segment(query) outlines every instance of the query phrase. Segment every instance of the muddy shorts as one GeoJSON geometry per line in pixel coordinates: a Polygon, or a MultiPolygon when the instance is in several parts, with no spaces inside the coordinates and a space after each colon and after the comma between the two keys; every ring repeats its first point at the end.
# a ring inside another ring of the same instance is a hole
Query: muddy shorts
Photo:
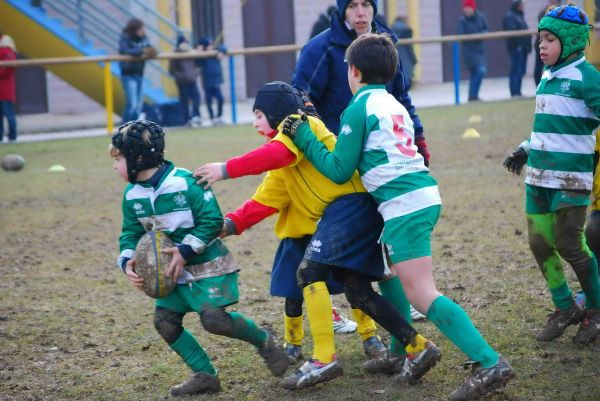
{"type": "Polygon", "coordinates": [[[383,220],[377,209],[377,204],[369,193],[352,193],[338,198],[326,208],[306,249],[305,258],[311,261],[338,268],[352,270],[363,274],[372,281],[378,281],[383,277],[385,267],[381,247],[378,242],[383,226],[383,220]]]}
{"type": "Polygon", "coordinates": [[[541,214],[552,213],[564,208],[580,206],[586,206],[590,204],[590,194],[587,192],[578,192],[540,187],[526,184],[526,203],[525,208],[527,214],[541,214]]]}
{"type": "Polygon", "coordinates": [[[156,307],[161,307],[179,313],[195,312],[200,313],[205,310],[214,308],[223,307],[237,303],[239,298],[238,283],[238,273],[234,272],[222,276],[207,278],[192,282],[188,284],[178,284],[172,292],[167,296],[156,300],[156,307]]]}
{"type": "MultiPolygon", "coordinates": [[[[297,282],[297,271],[303,259],[307,247],[312,237],[311,234],[300,238],[284,238],[280,243],[276,253],[271,274],[270,295],[298,300],[303,300],[302,292],[297,282]]],[[[330,294],[342,294],[344,289],[343,285],[334,280],[330,272],[330,276],[326,283],[330,294]]]]}
{"type": "Polygon", "coordinates": [[[409,260],[432,255],[431,248],[431,233],[437,222],[441,211],[441,205],[434,205],[403,216],[396,217],[386,221],[382,237],[382,241],[393,264],[409,260]]]}

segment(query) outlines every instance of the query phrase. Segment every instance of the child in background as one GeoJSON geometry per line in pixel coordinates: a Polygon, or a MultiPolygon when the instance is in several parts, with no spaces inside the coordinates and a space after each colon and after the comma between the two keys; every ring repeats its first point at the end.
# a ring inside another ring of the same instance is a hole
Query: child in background
{"type": "MultiPolygon", "coordinates": [[[[397,53],[389,36],[368,33],[360,36],[349,47],[346,53],[349,85],[354,96],[342,115],[336,147],[331,151],[318,141],[306,121],[306,116],[287,116],[282,132],[289,136],[321,173],[338,183],[346,182],[358,170],[364,186],[374,198],[384,221],[384,229],[381,240],[385,246],[392,270],[399,278],[412,305],[423,314],[451,341],[468,356],[473,365],[471,376],[448,397],[452,400],[468,400],[476,398],[506,384],[515,375],[508,362],[489,346],[461,307],[438,292],[434,282],[431,246],[431,234],[441,211],[441,200],[435,179],[431,177],[414,143],[414,128],[407,110],[391,95],[386,91],[385,84],[394,75],[397,63],[397,53]]],[[[404,368],[412,366],[406,362],[404,368]]]]}
{"type": "Polygon", "coordinates": [[[223,222],[222,214],[212,191],[207,191],[195,184],[191,172],[177,168],[164,158],[164,131],[156,124],[142,119],[123,124],[113,136],[110,152],[115,161],[114,168],[122,179],[129,183],[125,189],[122,206],[123,220],[118,264],[132,284],[140,290],[144,281],[135,271],[134,251],[139,240],[146,231],[157,230],[165,232],[178,246],[163,250],[174,257],[166,272],[177,284],[172,293],[155,301],[154,324],[157,331],[193,372],[191,377],[170,391],[175,396],[215,392],[221,390],[219,377],[207,354],[193,336],[181,324],[187,312],[197,312],[204,328],[210,333],[239,339],[254,345],[274,375],[283,376],[288,365],[287,357],[275,342],[273,333],[259,327],[251,320],[237,312],[227,312],[224,308],[238,302],[238,267],[231,254],[218,238],[223,222]]]}
{"type": "MultiPolygon", "coordinates": [[[[219,179],[269,171],[254,196],[235,212],[226,215],[224,235],[236,234],[274,213],[280,212],[275,228],[277,235],[282,239],[274,265],[271,288],[272,295],[286,296],[286,341],[294,341],[293,332],[302,333],[302,295],[307,306],[307,314],[315,346],[312,358],[293,374],[282,381],[283,388],[294,389],[308,386],[335,378],[343,372],[336,355],[331,322],[331,304],[325,281],[330,274],[343,283],[346,296],[353,308],[353,314],[359,324],[358,330],[367,351],[367,343],[375,337],[375,324],[365,313],[378,322],[392,334],[402,349],[402,357],[387,361],[387,373],[398,373],[404,366],[406,351],[410,352],[412,369],[404,369],[397,377],[399,381],[415,381],[433,367],[439,358],[440,353],[436,346],[416,333],[405,320],[410,320],[410,307],[398,280],[394,278],[381,285],[386,299],[372,291],[371,282],[383,279],[383,263],[381,249],[377,243],[382,222],[374,203],[367,195],[356,174],[348,183],[336,185],[318,173],[286,136],[278,134],[277,127],[286,115],[301,109],[315,116],[314,106],[298,90],[282,82],[273,82],[263,86],[256,96],[254,125],[261,134],[272,140],[262,147],[237,158],[199,168],[195,174],[204,176],[198,181],[211,183],[219,179]],[[298,294],[297,285],[303,288],[302,294],[298,294]]],[[[333,147],[335,138],[317,118],[310,117],[310,124],[326,146],[333,147]]],[[[370,371],[378,371],[372,367],[364,366],[370,371]]]]}
{"type": "Polygon", "coordinates": [[[217,56],[213,57],[197,59],[197,62],[202,71],[202,83],[204,88],[206,103],[210,118],[214,126],[222,125],[223,103],[224,99],[222,94],[221,87],[223,80],[221,65],[221,60],[228,50],[223,44],[215,48],[213,42],[212,38],[204,37],[198,42],[197,50],[204,51],[217,50],[217,56]],[[212,109],[213,97],[217,103],[217,110],[216,115],[212,109]]]}
{"type": "MultiPolygon", "coordinates": [[[[580,324],[573,341],[585,345],[600,335],[600,283],[596,258],[587,245],[583,234],[587,207],[590,203],[594,164],[595,137],[600,117],[600,74],[585,58],[583,51],[588,41],[589,21],[584,12],[575,6],[568,5],[555,8],[542,18],[538,26],[540,37],[540,56],[546,67],[536,93],[536,108],[531,136],[518,147],[504,162],[509,171],[518,174],[526,163],[526,211],[530,246],[549,289],[556,309],[549,317],[544,327],[535,337],[540,341],[550,341],[560,336],[569,325],[580,324]],[[561,257],[571,265],[585,295],[585,310],[575,302],[564,273],[561,257]]],[[[597,214],[592,212],[590,225],[592,230],[596,223],[597,214]]]]}

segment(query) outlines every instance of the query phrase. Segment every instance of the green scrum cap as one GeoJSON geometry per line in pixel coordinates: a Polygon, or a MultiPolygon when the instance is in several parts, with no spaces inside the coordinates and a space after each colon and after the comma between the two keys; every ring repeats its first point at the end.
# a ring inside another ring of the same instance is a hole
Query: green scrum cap
{"type": "Polygon", "coordinates": [[[575,6],[569,5],[556,7],[543,17],[538,26],[538,31],[545,30],[551,32],[560,40],[562,47],[559,63],[563,61],[573,53],[584,50],[588,40],[588,34],[590,29],[588,17],[583,10],[575,6]]]}

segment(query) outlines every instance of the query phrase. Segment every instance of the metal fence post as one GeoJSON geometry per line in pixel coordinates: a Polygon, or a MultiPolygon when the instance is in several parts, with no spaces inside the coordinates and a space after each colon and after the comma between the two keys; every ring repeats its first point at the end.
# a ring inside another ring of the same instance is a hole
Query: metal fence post
{"type": "Polygon", "coordinates": [[[460,106],[460,69],[459,48],[459,44],[456,40],[452,45],[453,71],[454,80],[455,98],[455,104],[460,106]]]}
{"type": "Polygon", "coordinates": [[[112,135],[114,129],[113,114],[114,110],[112,77],[111,68],[111,62],[104,62],[104,81],[105,105],[107,122],[106,125],[108,134],[112,135]]]}
{"type": "Polygon", "coordinates": [[[237,125],[237,103],[235,85],[236,87],[235,76],[234,55],[229,55],[229,65],[230,87],[231,114],[232,123],[237,125]]]}

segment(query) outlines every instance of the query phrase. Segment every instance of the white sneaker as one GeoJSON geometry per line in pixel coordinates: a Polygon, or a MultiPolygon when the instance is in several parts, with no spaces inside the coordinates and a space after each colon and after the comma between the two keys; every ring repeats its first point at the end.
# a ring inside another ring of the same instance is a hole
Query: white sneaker
{"type": "Polygon", "coordinates": [[[341,334],[347,334],[355,332],[357,328],[357,323],[349,319],[342,315],[337,312],[336,308],[333,308],[332,312],[333,318],[333,325],[334,333],[341,334]]]}
{"type": "Polygon", "coordinates": [[[427,317],[418,311],[411,305],[410,309],[411,317],[412,321],[416,321],[425,320],[426,318],[427,317]]]}
{"type": "Polygon", "coordinates": [[[311,359],[303,364],[298,370],[291,375],[283,379],[280,383],[282,387],[290,390],[303,388],[313,386],[319,383],[332,380],[342,375],[343,371],[341,364],[335,359],[327,365],[319,361],[311,359]]]}
{"type": "Polygon", "coordinates": [[[188,125],[192,128],[198,128],[203,126],[203,122],[201,118],[197,116],[195,117],[194,117],[189,120],[188,125]]]}

